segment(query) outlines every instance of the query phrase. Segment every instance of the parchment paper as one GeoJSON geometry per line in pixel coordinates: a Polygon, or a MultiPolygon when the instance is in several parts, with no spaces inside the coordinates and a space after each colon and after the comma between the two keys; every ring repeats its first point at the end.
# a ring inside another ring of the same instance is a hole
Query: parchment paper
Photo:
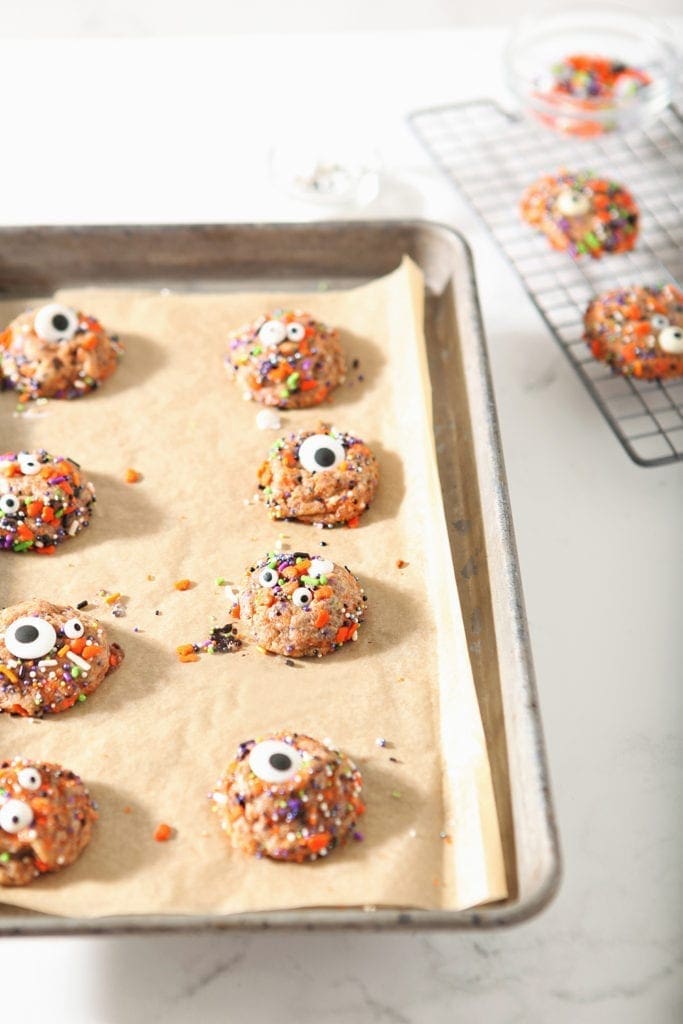
{"type": "MultiPolygon", "coordinates": [[[[214,294],[97,290],[60,293],[59,298],[99,316],[125,343],[128,351],[116,375],[98,392],[77,402],[51,402],[17,418],[12,394],[0,395],[0,443],[3,449],[39,446],[75,458],[96,483],[99,504],[90,529],[48,558],[6,555],[0,558],[0,605],[36,596],[72,604],[88,598],[127,653],[124,663],[85,704],[39,722],[0,715],[0,753],[58,761],[81,774],[99,803],[100,817],[91,845],[75,865],[26,888],[1,891],[2,902],[57,914],[84,916],[141,913],[220,913],[289,907],[379,905],[458,909],[506,896],[505,877],[489,767],[448,548],[434,455],[422,320],[423,283],[418,269],[406,259],[398,270],[379,281],[349,291],[300,295],[214,294]],[[256,468],[278,434],[256,430],[257,403],[246,402],[221,368],[227,330],[281,303],[306,309],[338,326],[350,366],[347,381],[322,409],[283,413],[283,430],[315,425],[321,417],[368,440],[380,460],[381,480],[377,500],[357,529],[320,530],[300,523],[273,524],[253,500],[256,468]],[[360,824],[365,841],[352,842],[325,861],[294,866],[249,858],[228,848],[206,796],[240,741],[284,727],[330,740],[356,759],[364,774],[367,812],[360,824]],[[216,576],[237,583],[252,560],[273,547],[281,533],[289,550],[307,550],[349,565],[365,584],[369,608],[358,641],[325,658],[287,664],[252,648],[181,665],[174,653],[177,644],[205,639],[211,627],[228,621],[229,601],[216,576]],[[103,589],[125,595],[127,616],[116,619],[98,594],[103,589]],[[155,843],[152,833],[161,821],[178,830],[171,842],[155,843]],[[127,466],[144,474],[136,486],[123,482],[127,466]],[[174,590],[174,581],[187,577],[196,584],[185,593],[174,590]]],[[[0,303],[3,324],[24,307],[21,302],[0,303]]]]}

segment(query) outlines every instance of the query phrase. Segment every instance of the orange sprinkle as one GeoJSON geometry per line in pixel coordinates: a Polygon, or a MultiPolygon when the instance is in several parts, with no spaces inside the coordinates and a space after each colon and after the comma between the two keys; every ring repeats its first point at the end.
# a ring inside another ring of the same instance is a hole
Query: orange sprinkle
{"type": "Polygon", "coordinates": [[[179,655],[179,660],[184,663],[196,662],[200,660],[198,655],[194,652],[186,654],[179,655]]]}
{"type": "Polygon", "coordinates": [[[176,653],[179,655],[187,655],[195,652],[192,644],[183,644],[176,647],[176,653]]]}
{"type": "Polygon", "coordinates": [[[332,837],[330,833],[326,832],[322,832],[314,835],[307,839],[307,844],[306,844],[311,852],[317,853],[329,845],[332,837]]]}
{"type": "Polygon", "coordinates": [[[142,474],[136,470],[132,468],[127,468],[125,475],[125,482],[130,484],[134,484],[139,482],[142,478],[142,474]]]}
{"type": "Polygon", "coordinates": [[[80,637],[75,639],[70,642],[69,646],[71,651],[76,654],[81,655],[83,652],[86,644],[85,637],[80,637]]]}
{"type": "Polygon", "coordinates": [[[70,649],[69,643],[63,645],[58,652],[57,656],[60,658],[65,657],[70,649]]]}
{"type": "Polygon", "coordinates": [[[304,380],[300,382],[299,387],[301,391],[306,391],[315,389],[318,385],[318,382],[314,380],[304,380]]]}
{"type": "Polygon", "coordinates": [[[132,813],[132,810],[130,806],[128,805],[123,808],[123,813],[128,814],[132,813]]]}
{"type": "Polygon", "coordinates": [[[103,649],[100,645],[93,644],[89,644],[83,648],[82,655],[86,660],[90,660],[99,654],[102,653],[103,649]]]}
{"type": "Polygon", "coordinates": [[[241,609],[239,603],[232,606],[230,613],[232,618],[240,619],[241,613],[241,609]]]}
{"type": "Polygon", "coordinates": [[[99,340],[97,336],[93,334],[91,334],[81,343],[80,347],[87,351],[93,350],[97,345],[99,340]]]}
{"type": "Polygon", "coordinates": [[[109,605],[113,605],[121,596],[120,592],[117,592],[110,594],[105,597],[105,602],[109,605]]]}
{"type": "Polygon", "coordinates": [[[29,503],[27,507],[28,514],[32,517],[36,517],[40,516],[43,509],[43,503],[37,500],[29,503]]]}
{"type": "Polygon", "coordinates": [[[176,590],[181,591],[186,591],[192,587],[192,581],[188,579],[182,579],[175,582],[174,586],[176,590]]]}
{"type": "Polygon", "coordinates": [[[397,559],[395,564],[398,569],[402,569],[408,566],[409,563],[400,558],[398,559],[397,559]]]}
{"type": "Polygon", "coordinates": [[[57,548],[53,545],[49,545],[42,548],[35,548],[35,553],[41,555],[53,555],[57,548]]]}
{"type": "Polygon", "coordinates": [[[154,839],[158,842],[166,842],[172,837],[173,833],[172,827],[164,823],[160,823],[157,827],[154,833],[154,839]]]}
{"type": "Polygon", "coordinates": [[[358,515],[347,521],[347,526],[350,528],[357,528],[360,522],[360,518],[358,515]]]}
{"type": "Polygon", "coordinates": [[[335,643],[342,644],[347,640],[349,636],[349,627],[340,627],[337,632],[335,639],[335,643]]]}
{"type": "Polygon", "coordinates": [[[18,539],[22,541],[34,540],[35,536],[33,532],[24,524],[20,524],[16,531],[18,539]]]}
{"type": "Polygon", "coordinates": [[[42,511],[42,518],[44,522],[48,523],[54,521],[55,516],[52,507],[48,505],[49,506],[43,506],[42,511]]]}
{"type": "Polygon", "coordinates": [[[322,586],[318,587],[314,590],[314,600],[321,600],[327,598],[332,597],[334,593],[332,587],[327,585],[322,586]]]}
{"type": "Polygon", "coordinates": [[[15,673],[6,666],[0,665],[0,674],[2,674],[12,682],[16,684],[18,682],[18,678],[15,673]]]}
{"type": "Polygon", "coordinates": [[[325,609],[322,609],[317,615],[314,621],[315,628],[322,629],[329,622],[330,616],[329,612],[325,609]]]}

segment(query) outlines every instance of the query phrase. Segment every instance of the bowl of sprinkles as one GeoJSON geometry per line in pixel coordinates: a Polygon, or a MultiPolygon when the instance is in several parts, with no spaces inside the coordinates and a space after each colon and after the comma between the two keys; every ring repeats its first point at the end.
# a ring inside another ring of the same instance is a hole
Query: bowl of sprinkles
{"type": "Polygon", "coordinates": [[[578,5],[521,22],[509,41],[505,57],[508,82],[526,115],[554,131],[571,137],[592,138],[611,132],[641,128],[656,118],[670,103],[677,64],[677,54],[668,40],[665,26],[622,7],[595,7],[578,5]]]}

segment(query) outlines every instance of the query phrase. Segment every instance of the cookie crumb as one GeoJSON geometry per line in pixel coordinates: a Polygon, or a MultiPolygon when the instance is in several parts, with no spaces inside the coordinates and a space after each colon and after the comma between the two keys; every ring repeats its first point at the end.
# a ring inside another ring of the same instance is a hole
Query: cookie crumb
{"type": "Polygon", "coordinates": [[[259,430],[280,430],[282,423],[281,418],[273,409],[263,409],[257,413],[256,420],[256,425],[259,430]]]}
{"type": "Polygon", "coordinates": [[[398,559],[397,559],[395,564],[398,569],[402,569],[408,566],[409,564],[408,562],[400,558],[398,559]]]}

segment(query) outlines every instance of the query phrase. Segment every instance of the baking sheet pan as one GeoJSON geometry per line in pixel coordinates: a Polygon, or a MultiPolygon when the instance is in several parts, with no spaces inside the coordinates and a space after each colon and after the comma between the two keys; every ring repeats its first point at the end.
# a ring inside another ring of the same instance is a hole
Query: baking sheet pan
{"type": "Polygon", "coordinates": [[[65,229],[9,229],[2,233],[1,278],[4,295],[46,294],[64,286],[90,284],[256,289],[303,287],[322,283],[339,288],[390,272],[407,252],[421,267],[427,282],[425,326],[434,394],[434,427],[452,551],[493,771],[498,813],[505,842],[505,863],[511,897],[505,903],[471,912],[318,910],[207,917],[106,919],[83,921],[12,912],[0,914],[0,927],[7,931],[108,931],[182,927],[392,925],[459,926],[502,923],[527,916],[550,896],[557,878],[557,846],[550,811],[528,648],[487,369],[469,257],[460,237],[432,224],[376,223],[365,224],[65,229]]]}

